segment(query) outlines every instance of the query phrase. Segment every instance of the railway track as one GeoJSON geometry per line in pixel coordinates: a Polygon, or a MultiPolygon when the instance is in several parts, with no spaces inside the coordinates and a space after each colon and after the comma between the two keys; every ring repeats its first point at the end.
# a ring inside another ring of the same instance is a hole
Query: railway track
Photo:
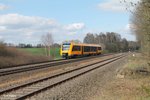
{"type": "Polygon", "coordinates": [[[39,64],[51,62],[59,61],[66,60],[64,59],[60,59],[56,60],[48,60],[50,61],[46,60],[48,61],[36,62],[24,64],[19,64],[14,66],[8,65],[10,66],[4,66],[0,67],[0,69],[7,69],[15,67],[25,66],[30,65],[39,64]]]}
{"type": "Polygon", "coordinates": [[[72,79],[82,75],[89,72],[93,70],[95,70],[103,66],[118,60],[124,57],[126,55],[120,55],[113,57],[105,59],[105,60],[98,61],[92,64],[91,64],[77,68],[64,72],[51,76],[47,76],[47,77],[41,79],[35,80],[31,82],[26,83],[18,85],[18,86],[13,87],[3,90],[0,91],[0,99],[9,99],[14,100],[12,99],[19,100],[26,99],[35,95],[41,92],[51,88],[60,84],[64,82],[66,82],[72,79]]]}
{"type": "Polygon", "coordinates": [[[0,69],[0,76],[3,76],[12,74],[24,72],[34,70],[46,68],[59,65],[71,63],[83,60],[91,59],[96,58],[102,56],[106,56],[111,55],[113,54],[104,54],[106,55],[92,56],[87,57],[72,59],[66,59],[68,60],[63,59],[57,60],[46,62],[37,63],[31,64],[26,64],[19,66],[15,66],[11,68],[6,68],[0,69]]]}

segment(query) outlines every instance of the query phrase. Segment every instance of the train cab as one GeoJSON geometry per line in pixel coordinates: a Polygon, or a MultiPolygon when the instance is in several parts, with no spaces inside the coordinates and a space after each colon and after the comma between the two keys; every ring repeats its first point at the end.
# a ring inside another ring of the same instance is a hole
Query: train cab
{"type": "Polygon", "coordinates": [[[69,52],[71,51],[71,43],[64,43],[61,45],[61,49],[60,52],[61,50],[60,55],[64,58],[66,58],[71,55],[70,54],[69,52]]]}

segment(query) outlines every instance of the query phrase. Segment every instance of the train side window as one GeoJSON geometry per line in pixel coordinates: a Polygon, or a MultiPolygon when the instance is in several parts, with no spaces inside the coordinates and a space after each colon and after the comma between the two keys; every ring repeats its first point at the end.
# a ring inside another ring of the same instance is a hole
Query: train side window
{"type": "Polygon", "coordinates": [[[92,48],[88,46],[88,52],[92,51],[91,50],[90,48],[92,48]]]}
{"type": "Polygon", "coordinates": [[[91,47],[91,51],[93,52],[94,51],[94,47],[91,47]]]}
{"type": "Polygon", "coordinates": [[[97,48],[95,47],[91,47],[91,51],[93,52],[97,51],[97,48]]]}
{"type": "Polygon", "coordinates": [[[93,47],[90,47],[90,51],[92,51],[93,47]]]}
{"type": "Polygon", "coordinates": [[[89,45],[88,47],[88,52],[92,51],[91,50],[91,47],[89,45]]]}
{"type": "Polygon", "coordinates": [[[88,46],[84,46],[84,52],[90,52],[90,48],[92,47],[88,46]]]}
{"type": "Polygon", "coordinates": [[[100,47],[98,47],[98,50],[102,50],[102,48],[100,47]]]}
{"type": "Polygon", "coordinates": [[[81,47],[79,46],[73,46],[72,52],[73,51],[81,51],[81,47]]]}
{"type": "Polygon", "coordinates": [[[86,46],[83,47],[85,53],[87,50],[86,46]]]}
{"type": "Polygon", "coordinates": [[[93,50],[94,52],[98,50],[97,49],[96,47],[93,47],[93,50]]]}
{"type": "Polygon", "coordinates": [[[84,52],[87,52],[87,47],[86,46],[82,47],[84,48],[84,52]]]}

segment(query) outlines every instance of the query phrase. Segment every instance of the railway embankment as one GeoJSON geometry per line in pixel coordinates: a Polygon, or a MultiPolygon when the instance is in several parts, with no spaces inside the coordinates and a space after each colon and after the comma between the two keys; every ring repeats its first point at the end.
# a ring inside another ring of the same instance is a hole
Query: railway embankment
{"type": "Polygon", "coordinates": [[[128,61],[126,65],[122,67],[124,68],[120,69],[118,75],[122,76],[123,77],[127,77],[130,78],[128,77],[137,78],[141,77],[141,78],[145,76],[150,76],[150,67],[148,63],[148,58],[147,58],[143,56],[141,55],[143,54],[137,53],[130,53],[130,55],[128,57],[128,61]]]}
{"type": "Polygon", "coordinates": [[[118,65],[119,64],[114,62],[117,62],[124,58],[126,56],[123,54],[118,54],[115,56],[116,55],[111,55],[103,57],[98,57],[94,59],[88,59],[91,61],[86,60],[86,63],[85,61],[79,66],[74,66],[72,70],[72,67],[71,69],[69,68],[67,72],[64,72],[62,73],[59,71],[58,75],[52,76],[54,77],[45,76],[46,78],[43,77],[42,80],[39,81],[39,78],[36,82],[39,82],[35,85],[35,79],[33,84],[33,82],[23,84],[15,87],[11,87],[3,92],[3,94],[1,91],[1,96],[0,96],[2,99],[11,98],[12,100],[12,95],[14,99],[15,98],[21,97],[26,98],[26,96],[29,97],[31,96],[31,100],[33,99],[40,100],[42,99],[47,100],[56,100],[55,97],[58,100],[72,100],[73,98],[77,100],[87,100],[86,95],[88,95],[90,92],[90,97],[92,92],[93,95],[94,91],[88,91],[95,89],[95,83],[100,82],[101,82],[101,85],[106,83],[106,82],[111,80],[111,78],[106,78],[113,75],[112,74],[115,70],[117,66],[110,66],[114,63],[118,65]],[[97,80],[94,81],[95,78],[100,78],[98,82],[97,80]],[[37,94],[37,90],[38,88],[38,92],[37,94]],[[44,88],[45,89],[47,90],[44,91],[44,88]],[[39,91],[43,90],[42,92],[39,91]],[[10,94],[8,93],[9,91],[10,93],[10,94]],[[94,76],[96,75],[97,77],[94,76]],[[46,86],[47,88],[44,87],[46,86]],[[16,91],[14,90],[17,89],[16,91]],[[35,92],[30,92],[33,91],[35,92]],[[29,85],[30,83],[30,87],[29,85]],[[51,86],[51,90],[50,88],[51,86]],[[19,92],[18,90],[19,88],[19,92]]]}
{"type": "Polygon", "coordinates": [[[45,61],[49,61],[49,57],[47,57],[43,55],[33,55],[33,54],[19,49],[14,47],[8,47],[0,43],[0,69],[4,68],[18,65],[22,64],[35,63],[45,61]]]}
{"type": "MultiPolygon", "coordinates": [[[[149,62],[148,58],[139,53],[130,53],[130,55],[129,55],[127,64],[125,64],[125,66],[118,72],[117,76],[119,79],[118,75],[119,77],[120,75],[123,79],[124,77],[124,83],[128,83],[131,88],[131,92],[129,97],[132,97],[132,99],[149,100],[150,98],[150,66],[148,62],[149,62]]],[[[127,92],[126,90],[125,92],[127,92]]]]}
{"type": "MultiPolygon", "coordinates": [[[[150,72],[149,66],[147,62],[147,58],[143,57],[141,54],[137,53],[125,53],[128,55],[121,58],[115,61],[100,67],[98,66],[103,63],[96,63],[107,57],[113,57],[113,55],[110,56],[100,57],[93,59],[89,59],[82,61],[75,62],[70,64],[60,65],[58,67],[60,66],[59,70],[54,70],[59,72],[53,74],[60,74],[62,72],[69,71],[69,73],[67,73],[61,76],[57,75],[59,77],[55,77],[52,79],[40,82],[44,82],[42,83],[35,83],[31,85],[38,85],[30,87],[29,86],[20,88],[17,90],[10,91],[11,95],[6,94],[1,97],[13,96],[12,95],[14,92],[15,96],[19,93],[20,93],[20,89],[24,94],[29,92],[26,91],[30,91],[35,89],[42,88],[50,83],[54,81],[61,81],[55,86],[47,89],[32,96],[27,99],[46,100],[150,100],[150,76],[149,72],[150,72]],[[72,79],[65,81],[62,84],[63,77],[65,78],[69,77],[73,77],[72,79]],[[89,64],[93,64],[88,67],[83,67],[89,64]],[[75,71],[76,72],[71,72],[68,70],[75,70],[75,71]],[[94,62],[99,65],[93,65],[94,62]],[[80,71],[74,69],[78,69],[79,66],[80,71]],[[77,77],[73,76],[77,74],[77,77]],[[46,82],[46,81],[51,81],[47,83],[46,82]],[[81,76],[81,73],[85,73],[83,74],[81,76]],[[83,71],[87,71],[86,73],[83,71]],[[78,75],[79,72],[80,75],[78,75]],[[93,69],[95,70],[90,70],[93,69]]],[[[46,69],[48,72],[42,77],[41,78],[47,77],[47,74],[51,76],[53,71],[49,71],[46,67],[46,69]]],[[[46,73],[43,69],[41,73],[46,73]]]]}
{"type": "Polygon", "coordinates": [[[104,86],[101,90],[102,92],[102,94],[98,96],[93,100],[108,100],[108,98],[111,98],[111,100],[150,100],[150,67],[148,63],[148,59],[145,57],[141,55],[143,54],[137,53],[130,53],[127,58],[126,61],[126,62],[123,66],[118,69],[117,69],[115,78],[104,86]]]}

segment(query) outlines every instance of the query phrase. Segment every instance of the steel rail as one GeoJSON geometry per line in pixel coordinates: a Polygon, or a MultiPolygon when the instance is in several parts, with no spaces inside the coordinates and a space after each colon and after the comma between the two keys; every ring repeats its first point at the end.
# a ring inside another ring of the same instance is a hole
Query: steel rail
{"type": "Polygon", "coordinates": [[[6,66],[1,66],[0,69],[7,69],[17,67],[31,65],[36,64],[40,64],[44,63],[53,62],[65,60],[66,59],[59,59],[55,60],[50,60],[38,62],[27,63],[23,64],[12,65],[6,66]]]}
{"type": "MultiPolygon", "coordinates": [[[[96,62],[92,64],[87,65],[79,68],[75,69],[65,72],[60,73],[56,75],[48,77],[41,79],[31,82],[26,83],[18,86],[3,90],[4,91],[0,91],[0,95],[4,95],[3,94],[11,92],[11,91],[26,87],[31,85],[36,84],[39,82],[40,82],[50,79],[60,76],[66,74],[79,70],[93,65],[104,62],[110,60],[112,60],[108,62],[96,67],[97,68],[90,69],[93,70],[105,65],[117,60],[125,56],[123,55],[118,55],[120,56],[113,57],[100,61],[96,62]]],[[[84,72],[79,75],[75,76],[73,76],[68,79],[63,80],[58,83],[53,84],[52,86],[44,87],[44,88],[37,91],[35,91],[31,93],[30,93],[18,98],[17,100],[21,100],[26,98],[27,97],[34,95],[36,93],[38,93],[48,88],[50,88],[64,82],[74,78],[90,71],[91,70],[84,72]]]]}
{"type": "Polygon", "coordinates": [[[91,59],[104,56],[112,55],[114,54],[107,54],[105,55],[93,56],[80,58],[76,59],[78,58],[74,59],[64,60],[59,60],[43,63],[38,63],[29,65],[25,65],[18,67],[19,66],[16,67],[4,69],[0,69],[0,76],[3,76],[12,74],[24,72],[29,71],[40,69],[46,68],[54,66],[58,66],[59,65],[71,63],[83,60],[91,59]]]}
{"type": "MultiPolygon", "coordinates": [[[[62,58],[60,59],[54,60],[50,60],[38,62],[29,63],[21,64],[14,65],[2,66],[1,65],[0,70],[3,69],[7,69],[11,68],[24,66],[36,64],[40,64],[44,63],[55,62],[65,60],[67,60],[62,58]]],[[[110,55],[114,53],[110,53],[108,54],[101,54],[104,55],[110,55]]],[[[77,59],[82,57],[77,57],[75,58],[70,58],[73,59],[77,59]]],[[[88,56],[84,56],[82,58],[86,57],[88,56]]],[[[91,57],[90,55],[89,57],[91,57]]]]}

